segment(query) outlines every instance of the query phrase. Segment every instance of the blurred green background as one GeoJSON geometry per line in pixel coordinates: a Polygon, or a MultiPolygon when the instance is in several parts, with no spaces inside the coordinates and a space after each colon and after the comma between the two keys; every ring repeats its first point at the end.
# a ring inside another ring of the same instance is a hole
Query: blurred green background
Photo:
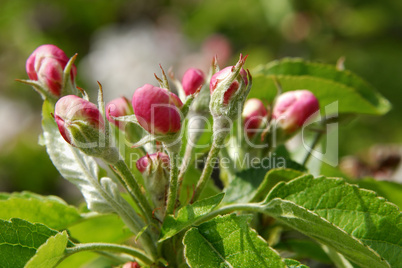
{"type": "MultiPolygon", "coordinates": [[[[78,86],[93,89],[96,80],[103,81],[104,77],[84,77],[91,65],[80,65],[80,61],[95,48],[100,46],[94,37],[103,29],[112,25],[114,30],[135,28],[145,24],[157,28],[172,25],[172,33],[181,35],[185,40],[186,47],[179,46],[175,49],[186,51],[178,55],[194,54],[201,49],[201,44],[213,34],[220,34],[228,40],[231,46],[231,64],[238,57],[238,53],[249,54],[247,67],[251,68],[279,58],[290,56],[334,64],[342,55],[346,58],[345,67],[361,76],[376,87],[393,105],[393,109],[387,115],[380,117],[364,116],[340,128],[340,156],[363,153],[371,146],[379,143],[402,144],[402,67],[402,1],[389,0],[377,1],[371,0],[333,1],[311,0],[302,1],[282,0],[215,0],[199,1],[195,0],[135,1],[113,0],[55,0],[1,0],[0,8],[0,191],[15,191],[28,190],[44,194],[57,194],[72,201],[80,196],[62,180],[48,158],[44,148],[37,143],[40,132],[40,119],[41,99],[30,87],[14,82],[15,78],[27,78],[25,71],[25,61],[35,48],[42,44],[51,43],[60,47],[71,57],[76,51],[79,55],[77,63],[79,69],[78,86]]],[[[133,69],[146,64],[142,59],[133,63],[133,69]]],[[[169,35],[165,35],[159,45],[163,47],[164,41],[169,42],[169,35]]],[[[176,63],[182,60],[177,55],[176,63]]],[[[132,47],[133,53],[138,48],[132,47]]]]}

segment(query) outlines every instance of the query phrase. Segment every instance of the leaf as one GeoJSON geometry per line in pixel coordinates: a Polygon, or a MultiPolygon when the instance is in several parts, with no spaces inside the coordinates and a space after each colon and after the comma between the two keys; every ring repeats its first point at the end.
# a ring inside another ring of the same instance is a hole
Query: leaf
{"type": "Polygon", "coordinates": [[[14,218],[20,218],[31,222],[42,223],[51,228],[59,230],[62,230],[82,219],[78,211],[75,207],[69,205],[63,200],[55,196],[42,196],[27,192],[23,192],[21,193],[16,193],[8,194],[3,192],[0,196],[0,207],[2,208],[0,211],[0,219],[7,220],[14,218]]]}
{"type": "Polygon", "coordinates": [[[389,181],[382,181],[376,180],[372,178],[363,178],[365,179],[361,179],[353,181],[353,183],[356,183],[359,187],[374,191],[396,205],[401,209],[402,207],[402,185],[398,183],[389,181]]]}
{"type": "Polygon", "coordinates": [[[67,232],[63,231],[62,233],[59,233],[54,236],[50,237],[46,242],[39,247],[36,253],[28,262],[24,268],[52,268],[56,266],[60,260],[64,257],[64,253],[67,245],[68,239],[67,232]]]}
{"type": "Polygon", "coordinates": [[[200,200],[192,204],[186,206],[180,209],[177,214],[177,217],[173,217],[172,215],[167,215],[163,223],[160,236],[159,243],[173,236],[186,228],[190,227],[192,225],[200,218],[204,215],[210,212],[219,205],[225,195],[222,193],[212,197],[200,200]]]}
{"type": "Polygon", "coordinates": [[[286,182],[291,180],[302,175],[304,173],[302,172],[297,170],[280,168],[281,169],[273,169],[267,172],[262,182],[259,186],[255,192],[253,197],[250,200],[254,202],[259,201],[278,183],[282,181],[286,182]]]}
{"type": "Polygon", "coordinates": [[[307,89],[314,93],[319,101],[322,110],[325,106],[339,100],[339,113],[357,113],[381,115],[389,111],[391,106],[389,102],[377,92],[374,88],[361,78],[349,71],[339,71],[332,65],[310,62],[299,59],[286,58],[279,61],[274,61],[264,66],[257,68],[253,73],[253,89],[250,93],[250,97],[254,97],[266,99],[272,102],[276,94],[277,90],[275,82],[275,78],[280,82],[283,91],[287,91],[301,89],[307,89]]]}
{"type": "Polygon", "coordinates": [[[287,268],[309,268],[308,266],[304,265],[297,261],[292,259],[284,259],[285,264],[287,268]]]}
{"type": "Polygon", "coordinates": [[[328,164],[323,163],[320,174],[324,175],[328,177],[340,177],[345,178],[346,182],[353,184],[357,184],[361,188],[362,188],[374,191],[379,195],[385,198],[396,205],[401,209],[402,207],[402,184],[397,182],[381,180],[378,180],[370,177],[355,179],[349,177],[343,173],[337,168],[333,167],[328,164]]]}
{"type": "Polygon", "coordinates": [[[267,172],[273,168],[278,167],[284,167],[291,168],[304,171],[306,169],[299,164],[289,159],[286,159],[282,157],[272,157],[266,165],[267,166],[261,166],[257,168],[251,168],[237,172],[236,171],[235,177],[224,191],[226,194],[224,200],[225,203],[241,203],[248,202],[252,200],[264,179],[267,172]]]}
{"type": "MultiPolygon", "coordinates": [[[[275,247],[276,249],[281,251],[283,250],[288,251],[294,253],[293,258],[298,259],[312,259],[324,263],[328,264],[332,262],[319,244],[313,240],[308,238],[291,238],[287,239],[285,238],[280,241],[275,247]]],[[[289,236],[289,234],[282,235],[285,237],[289,236]]]]}
{"type": "Polygon", "coordinates": [[[235,176],[229,185],[224,190],[226,194],[224,200],[225,203],[237,203],[248,202],[251,198],[252,193],[258,188],[263,179],[265,175],[269,169],[261,168],[252,168],[236,172],[235,176]]]}
{"type": "Polygon", "coordinates": [[[234,213],[229,215],[219,216],[187,231],[183,239],[183,243],[185,247],[184,253],[188,264],[191,267],[259,267],[272,267],[277,268],[285,266],[280,257],[257,233],[248,226],[248,222],[252,218],[249,216],[236,216],[234,213]]]}
{"type": "Polygon", "coordinates": [[[297,230],[334,249],[352,261],[364,267],[398,267],[402,262],[402,231],[401,214],[396,206],[379,197],[373,192],[346,183],[341,179],[321,177],[317,178],[307,175],[293,180],[287,183],[280,183],[270,192],[265,201],[265,212],[297,230]]]}
{"type": "MultiPolygon", "coordinates": [[[[189,199],[193,196],[193,192],[201,175],[201,170],[200,170],[195,167],[195,163],[191,164],[190,164],[187,170],[184,175],[181,193],[180,196],[180,201],[184,203],[188,203],[189,199]]],[[[200,199],[206,198],[219,194],[221,191],[214,183],[213,179],[209,180],[205,188],[200,196],[200,199]]]]}
{"type": "MultiPolygon", "coordinates": [[[[36,223],[34,224],[24,220],[16,218],[14,218],[10,221],[0,220],[0,264],[4,267],[16,268],[23,267],[36,252],[39,247],[46,242],[48,238],[58,234],[57,230],[53,230],[42,224],[36,223]]],[[[69,247],[74,245],[70,242],[68,242],[69,247]]]]}
{"type": "Polygon", "coordinates": [[[77,240],[81,243],[97,242],[110,243],[120,243],[124,241],[133,236],[133,234],[125,225],[122,221],[121,218],[114,214],[101,214],[86,219],[68,228],[70,237],[71,237],[77,240]]]}

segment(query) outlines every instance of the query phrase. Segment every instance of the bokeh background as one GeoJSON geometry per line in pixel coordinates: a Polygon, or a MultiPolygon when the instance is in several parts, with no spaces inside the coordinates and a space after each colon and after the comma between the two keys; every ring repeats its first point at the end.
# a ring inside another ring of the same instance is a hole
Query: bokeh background
{"type": "Polygon", "coordinates": [[[25,71],[25,61],[35,48],[42,44],[52,43],[64,50],[69,57],[78,52],[78,85],[89,91],[95,101],[96,81],[101,81],[106,92],[106,100],[123,95],[130,97],[135,89],[145,83],[154,83],[153,72],[159,73],[159,63],[166,68],[173,66],[179,78],[186,67],[197,67],[206,70],[213,54],[218,52],[221,65],[234,63],[240,53],[249,54],[246,67],[250,68],[284,57],[301,57],[305,59],[334,64],[341,56],[345,57],[345,67],[363,77],[392,102],[393,109],[383,117],[363,116],[340,127],[340,156],[355,155],[367,162],[371,146],[385,145],[398,155],[402,141],[402,1],[388,0],[336,0],[332,1],[312,0],[301,1],[291,0],[138,0],[134,1],[116,0],[1,0],[0,5],[0,191],[15,191],[28,190],[43,194],[56,194],[72,202],[79,200],[79,194],[60,177],[48,158],[44,148],[37,144],[41,130],[40,123],[41,98],[29,87],[15,82],[15,78],[27,78],[25,71]]]}

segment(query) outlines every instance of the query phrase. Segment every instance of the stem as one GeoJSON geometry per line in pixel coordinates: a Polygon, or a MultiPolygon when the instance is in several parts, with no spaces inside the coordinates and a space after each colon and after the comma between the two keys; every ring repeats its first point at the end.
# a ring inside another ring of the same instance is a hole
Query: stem
{"type": "Polygon", "coordinates": [[[125,187],[130,194],[137,203],[142,211],[147,223],[153,223],[152,213],[152,209],[145,196],[141,191],[140,187],[137,181],[128,167],[124,161],[120,159],[114,166],[120,174],[125,187]]]}
{"type": "Polygon", "coordinates": [[[170,161],[170,168],[171,166],[170,174],[169,191],[167,201],[166,215],[171,214],[173,214],[176,205],[176,201],[178,196],[178,178],[179,172],[177,163],[176,159],[178,155],[178,153],[174,151],[168,150],[170,161]]]}
{"type": "Polygon", "coordinates": [[[150,266],[153,262],[144,252],[138,249],[128,246],[115,244],[103,243],[86,243],[84,244],[78,244],[74,247],[66,249],[66,257],[79,252],[88,251],[104,251],[124,253],[128,254],[140,260],[146,264],[150,266]]]}
{"type": "Polygon", "coordinates": [[[309,159],[311,155],[311,151],[316,147],[320,139],[324,132],[322,131],[317,131],[313,141],[310,147],[310,149],[305,156],[303,161],[302,164],[304,166],[305,166],[309,159]]]}
{"type": "MultiPolygon", "coordinates": [[[[188,140],[186,145],[185,152],[183,157],[183,161],[181,165],[179,175],[178,195],[180,198],[180,194],[184,175],[188,168],[192,159],[192,155],[194,148],[194,146],[198,141],[202,135],[202,132],[194,132],[196,133],[192,133],[188,134],[188,140]]],[[[204,129],[205,123],[206,122],[202,119],[194,119],[198,121],[193,122],[195,123],[196,129],[204,129]]],[[[190,114],[189,125],[192,118],[190,112],[190,114]]]]}
{"type": "Polygon", "coordinates": [[[213,142],[206,161],[204,168],[199,181],[198,182],[192,198],[190,202],[191,203],[195,202],[199,197],[206,185],[212,173],[213,169],[212,161],[216,158],[220,150],[220,146],[223,144],[224,140],[228,133],[227,131],[228,123],[227,119],[219,117],[215,118],[214,116],[213,126],[213,130],[214,134],[213,142]]]}

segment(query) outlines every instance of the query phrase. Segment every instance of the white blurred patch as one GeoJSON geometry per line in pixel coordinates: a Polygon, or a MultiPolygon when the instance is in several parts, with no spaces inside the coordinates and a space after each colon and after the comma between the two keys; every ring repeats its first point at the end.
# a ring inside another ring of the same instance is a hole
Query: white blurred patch
{"type": "Polygon", "coordinates": [[[83,59],[78,67],[78,71],[85,80],[87,80],[87,84],[96,87],[96,81],[99,81],[103,86],[106,101],[125,95],[130,99],[135,89],[142,86],[147,83],[157,85],[154,75],[155,72],[161,78],[160,63],[167,73],[170,66],[175,66],[182,57],[188,53],[188,46],[182,35],[173,26],[167,25],[158,28],[146,22],[130,27],[124,27],[110,26],[99,31],[95,36],[91,46],[91,52],[83,59]]]}
{"type": "Polygon", "coordinates": [[[0,97],[0,123],[1,127],[0,132],[0,148],[9,140],[25,129],[33,119],[33,114],[31,110],[26,106],[22,103],[11,100],[4,97],[0,97]]]}

